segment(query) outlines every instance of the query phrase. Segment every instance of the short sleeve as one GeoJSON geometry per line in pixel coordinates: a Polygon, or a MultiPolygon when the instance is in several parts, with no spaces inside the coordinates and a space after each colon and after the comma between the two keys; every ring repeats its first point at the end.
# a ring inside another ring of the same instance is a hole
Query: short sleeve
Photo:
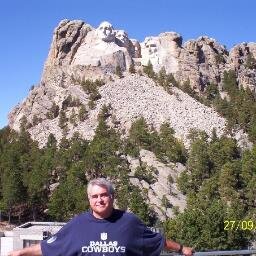
{"type": "Polygon", "coordinates": [[[71,242],[70,235],[71,227],[70,223],[68,223],[54,235],[46,240],[41,241],[41,245],[42,255],[45,256],[56,256],[67,255],[65,256],[71,255],[69,251],[71,250],[70,245],[70,240],[71,242]]]}
{"type": "Polygon", "coordinates": [[[155,232],[151,231],[149,228],[145,228],[143,235],[143,255],[152,256],[159,256],[161,252],[164,248],[165,242],[165,238],[162,234],[155,232]]]}

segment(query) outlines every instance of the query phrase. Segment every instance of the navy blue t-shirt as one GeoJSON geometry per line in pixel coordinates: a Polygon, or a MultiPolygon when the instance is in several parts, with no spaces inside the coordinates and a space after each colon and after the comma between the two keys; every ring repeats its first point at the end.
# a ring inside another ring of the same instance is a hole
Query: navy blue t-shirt
{"type": "Polygon", "coordinates": [[[58,232],[52,237],[41,242],[41,247],[43,256],[76,256],[80,255],[103,256],[126,256],[124,255],[133,256],[159,256],[165,244],[165,239],[161,234],[153,232],[149,229],[133,214],[118,210],[115,209],[110,217],[106,219],[96,219],[91,212],[84,213],[76,217],[69,222],[58,232]]]}

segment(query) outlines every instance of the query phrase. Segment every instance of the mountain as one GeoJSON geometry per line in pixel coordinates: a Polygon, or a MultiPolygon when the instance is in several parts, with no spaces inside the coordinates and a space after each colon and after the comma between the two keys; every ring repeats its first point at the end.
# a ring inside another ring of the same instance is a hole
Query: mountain
{"type": "MultiPolygon", "coordinates": [[[[158,36],[145,38],[144,42],[140,42],[134,39],[130,39],[124,30],[115,30],[109,22],[102,22],[96,29],[80,20],[62,20],[55,30],[48,57],[45,63],[41,80],[39,84],[31,89],[27,98],[13,109],[9,115],[9,126],[19,132],[21,124],[25,124],[32,139],[38,142],[41,148],[46,145],[48,138],[52,133],[59,143],[63,137],[70,138],[77,132],[85,139],[92,140],[99,122],[98,117],[104,107],[108,107],[109,113],[106,119],[109,126],[120,132],[123,137],[127,137],[130,129],[135,120],[143,117],[149,126],[158,131],[163,123],[168,123],[175,132],[175,136],[189,148],[190,140],[188,136],[193,129],[205,131],[210,137],[214,131],[219,137],[225,134],[235,137],[241,147],[250,145],[246,134],[240,129],[233,130],[232,134],[227,132],[227,120],[218,113],[210,106],[204,105],[175,86],[185,84],[200,95],[211,85],[218,89],[223,100],[229,98],[223,89],[223,81],[226,71],[234,70],[240,87],[255,91],[256,79],[255,59],[256,55],[256,43],[243,43],[236,46],[229,51],[215,40],[204,36],[182,43],[182,37],[174,32],[162,33],[158,36]],[[146,76],[145,67],[150,68],[152,64],[154,73],[162,74],[170,79],[166,86],[161,86],[154,76],[146,76]]],[[[184,210],[186,202],[185,197],[177,188],[176,179],[185,167],[179,163],[164,164],[150,151],[142,149],[139,153],[139,159],[126,156],[131,171],[130,182],[147,190],[147,196],[150,203],[161,218],[163,218],[162,202],[164,197],[174,205],[184,210]],[[133,177],[133,173],[141,162],[156,169],[158,173],[157,181],[153,185],[133,177]],[[174,180],[171,194],[168,179],[171,175],[174,180]]],[[[167,216],[174,215],[171,207],[167,208],[167,216]]]]}
{"type": "Polygon", "coordinates": [[[68,96],[77,101],[77,106],[68,106],[65,110],[66,116],[70,117],[72,110],[77,116],[81,105],[89,106],[90,94],[82,89],[81,83],[88,79],[94,80],[99,79],[104,80],[104,86],[99,88],[100,100],[96,100],[95,108],[88,113],[88,119],[82,122],[76,120],[76,126],[67,124],[67,137],[71,137],[75,131],[81,132],[84,138],[91,139],[97,124],[97,116],[103,104],[112,104],[112,111],[120,122],[119,128],[128,130],[132,121],[140,116],[144,116],[148,123],[158,128],[160,124],[166,121],[171,123],[178,137],[185,140],[189,130],[193,128],[206,131],[210,135],[213,128],[216,128],[218,135],[222,135],[225,128],[225,120],[213,110],[197,102],[177,89],[173,89],[172,95],[166,93],[163,89],[155,85],[152,80],[140,75],[131,75],[127,72],[133,62],[138,73],[150,61],[157,73],[163,66],[167,73],[171,73],[179,83],[190,82],[190,86],[195,90],[202,91],[212,82],[221,90],[224,71],[231,69],[235,70],[240,85],[255,90],[256,80],[255,76],[256,72],[251,65],[250,60],[256,56],[256,43],[243,43],[228,51],[214,39],[203,36],[195,40],[191,40],[182,45],[182,37],[174,32],[163,33],[156,37],[148,37],[141,43],[134,39],[130,39],[124,30],[115,30],[109,22],[102,22],[96,30],[82,21],[76,21],[62,20],[55,30],[48,57],[45,64],[40,84],[32,89],[27,98],[12,110],[9,116],[9,126],[15,130],[19,130],[21,117],[25,116],[29,125],[29,131],[33,139],[37,140],[41,146],[45,145],[48,135],[52,132],[59,141],[62,136],[62,131],[58,124],[59,116],[49,120],[49,113],[56,104],[59,110],[63,109],[68,96]],[[120,67],[124,74],[124,79],[119,79],[115,74],[116,67],[120,67]]]}

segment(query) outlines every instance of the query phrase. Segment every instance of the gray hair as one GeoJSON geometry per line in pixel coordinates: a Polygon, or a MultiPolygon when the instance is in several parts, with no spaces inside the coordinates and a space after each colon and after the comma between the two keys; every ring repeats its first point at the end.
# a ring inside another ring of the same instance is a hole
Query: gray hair
{"type": "Polygon", "coordinates": [[[111,182],[104,178],[96,178],[98,179],[94,179],[89,182],[87,188],[87,195],[90,196],[91,194],[92,187],[96,185],[102,187],[106,188],[109,194],[113,196],[114,194],[114,190],[113,186],[111,182]]]}

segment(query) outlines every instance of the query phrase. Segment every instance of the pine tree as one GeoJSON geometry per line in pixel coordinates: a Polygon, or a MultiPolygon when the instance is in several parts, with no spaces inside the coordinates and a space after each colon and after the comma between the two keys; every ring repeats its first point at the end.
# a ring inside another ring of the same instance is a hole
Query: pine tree
{"type": "MultiPolygon", "coordinates": [[[[11,220],[12,210],[21,203],[26,200],[26,192],[23,183],[22,177],[23,173],[23,169],[21,166],[21,158],[27,153],[29,149],[29,145],[26,145],[26,149],[20,140],[16,140],[6,146],[4,151],[1,156],[0,161],[1,165],[1,169],[3,172],[1,175],[1,183],[2,201],[1,205],[3,210],[8,212],[8,217],[9,223],[11,220]]],[[[29,165],[28,161],[25,162],[29,165]]]]}
{"type": "Polygon", "coordinates": [[[170,126],[168,123],[163,123],[160,128],[160,132],[159,136],[160,140],[160,146],[158,152],[156,152],[157,157],[159,157],[162,161],[166,161],[167,160],[171,162],[178,162],[185,163],[186,161],[186,151],[184,145],[180,142],[174,137],[174,131],[170,126]]]}
{"type": "Polygon", "coordinates": [[[211,84],[206,87],[205,95],[206,93],[206,98],[211,101],[215,99],[219,94],[218,88],[216,84],[211,84]]]}
{"type": "Polygon", "coordinates": [[[51,132],[48,137],[47,144],[46,143],[47,148],[52,148],[56,149],[57,143],[57,141],[55,137],[51,132]]]}
{"type": "Polygon", "coordinates": [[[120,66],[118,65],[117,65],[115,70],[115,74],[120,78],[124,77],[123,76],[123,74],[120,66]]]}
{"type": "Polygon", "coordinates": [[[59,116],[59,127],[62,129],[66,127],[67,118],[64,110],[61,110],[59,116]]]}
{"type": "Polygon", "coordinates": [[[50,110],[47,114],[47,118],[52,119],[56,118],[57,116],[58,118],[59,112],[59,106],[54,102],[52,105],[51,109],[50,110]]]}
{"type": "Polygon", "coordinates": [[[129,68],[129,72],[132,74],[136,73],[134,62],[132,62],[129,68]]]}
{"type": "Polygon", "coordinates": [[[85,106],[86,105],[81,105],[80,109],[79,110],[78,117],[81,122],[85,121],[88,117],[88,112],[85,106]]]}
{"type": "Polygon", "coordinates": [[[251,52],[247,55],[246,64],[245,62],[245,67],[249,69],[255,69],[256,67],[256,60],[251,52]]]}
{"type": "Polygon", "coordinates": [[[74,109],[73,107],[69,118],[71,124],[76,125],[76,114],[74,109]]]}
{"type": "Polygon", "coordinates": [[[84,185],[80,184],[72,174],[70,174],[65,181],[62,182],[54,191],[49,203],[49,215],[53,217],[55,220],[62,221],[67,221],[75,215],[80,213],[88,209],[88,205],[87,200],[85,200],[86,196],[85,193],[86,189],[84,185]]]}
{"type": "Polygon", "coordinates": [[[27,189],[28,199],[28,204],[32,211],[32,217],[34,221],[36,220],[37,216],[37,214],[41,208],[46,202],[48,198],[47,192],[49,177],[51,174],[49,170],[45,168],[44,169],[45,162],[45,158],[38,150],[35,154],[35,159],[33,162],[33,166],[31,170],[30,171],[26,171],[24,172],[23,181],[27,189]]]}
{"type": "Polygon", "coordinates": [[[96,127],[95,135],[88,148],[86,155],[85,163],[87,168],[87,173],[92,177],[98,177],[101,175],[112,176],[116,175],[117,170],[120,163],[120,159],[116,153],[120,148],[120,136],[113,128],[109,128],[104,119],[100,119],[97,128],[96,127]]]}
{"type": "Polygon", "coordinates": [[[165,87],[163,88],[167,89],[168,85],[166,82],[166,80],[167,76],[166,71],[164,67],[162,67],[159,72],[157,78],[157,80],[160,86],[165,87]]]}
{"type": "Polygon", "coordinates": [[[150,78],[155,79],[156,77],[156,75],[153,69],[153,66],[150,60],[149,60],[147,65],[145,66],[143,66],[143,72],[150,78]]]}
{"type": "Polygon", "coordinates": [[[190,152],[187,163],[187,167],[189,171],[191,174],[191,186],[195,189],[193,190],[198,191],[204,180],[205,179],[210,177],[210,162],[208,152],[208,147],[207,143],[204,138],[199,138],[194,141],[191,145],[190,152]]]}
{"type": "Polygon", "coordinates": [[[148,205],[145,201],[145,199],[142,195],[142,193],[138,187],[133,186],[132,185],[131,190],[129,197],[129,209],[133,212],[147,225],[153,226],[155,224],[156,220],[154,212],[150,209],[148,205]]]}
{"type": "Polygon", "coordinates": [[[129,132],[129,139],[132,144],[136,146],[143,147],[145,148],[150,147],[151,143],[151,138],[149,129],[146,122],[144,118],[140,118],[133,123],[129,132]]]}

